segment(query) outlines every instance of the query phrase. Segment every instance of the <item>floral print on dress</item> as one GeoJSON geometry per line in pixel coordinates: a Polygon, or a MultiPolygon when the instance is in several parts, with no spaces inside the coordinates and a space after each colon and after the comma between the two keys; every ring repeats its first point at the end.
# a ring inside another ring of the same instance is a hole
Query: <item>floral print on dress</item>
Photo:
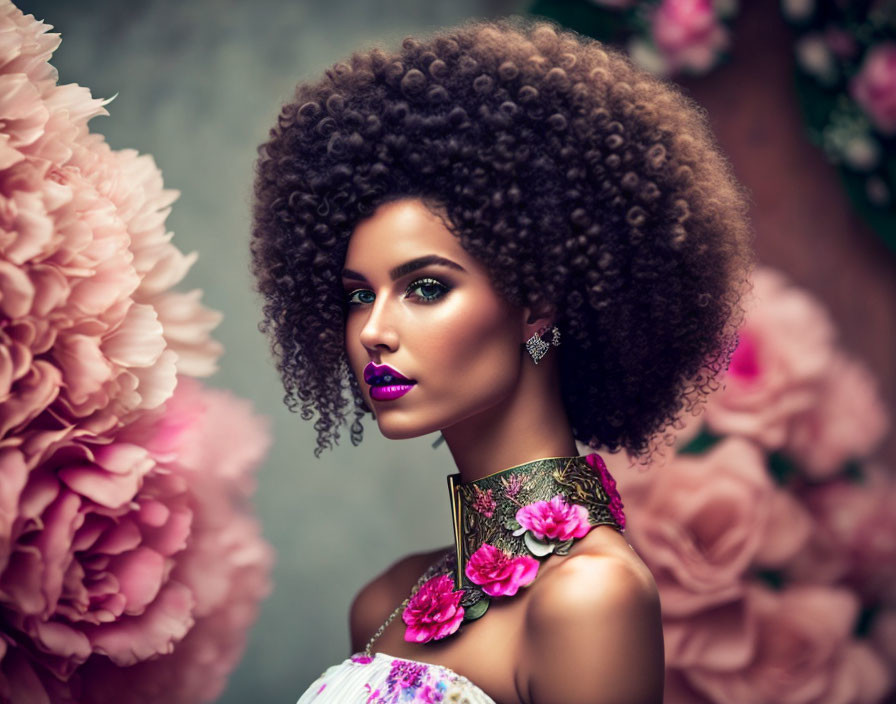
{"type": "Polygon", "coordinates": [[[440,668],[420,662],[395,659],[391,663],[384,689],[373,689],[370,684],[364,684],[369,693],[366,704],[440,704],[444,699],[450,680],[440,668]]]}

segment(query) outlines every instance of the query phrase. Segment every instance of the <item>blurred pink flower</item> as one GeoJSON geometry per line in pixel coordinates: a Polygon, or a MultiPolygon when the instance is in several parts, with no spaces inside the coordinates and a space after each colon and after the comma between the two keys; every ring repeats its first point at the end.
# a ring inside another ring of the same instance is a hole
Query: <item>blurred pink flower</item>
{"type": "Polygon", "coordinates": [[[752,659],[756,650],[757,625],[750,601],[744,597],[680,618],[663,616],[664,643],[667,667],[673,669],[707,668],[714,671],[733,672],[745,667],[752,659]]]}
{"type": "Polygon", "coordinates": [[[896,672],[896,608],[892,606],[884,609],[875,617],[871,633],[871,640],[876,650],[889,664],[892,671],[896,672]]]}
{"type": "Polygon", "coordinates": [[[650,28],[654,43],[663,57],[670,73],[688,70],[701,73],[710,69],[714,64],[719,54],[729,46],[728,30],[718,20],[711,0],[662,0],[651,16],[650,28]]]}
{"type": "Polygon", "coordinates": [[[767,449],[780,449],[787,442],[794,416],[811,409],[818,400],[820,384],[827,379],[834,354],[834,331],[830,318],[822,307],[806,293],[790,284],[781,274],[766,268],[757,268],[753,275],[754,299],[740,332],[740,342],[732,357],[723,388],[708,397],[705,412],[706,424],[714,433],[740,435],[754,440],[767,449]]]}
{"type": "Polygon", "coordinates": [[[805,581],[833,583],[844,580],[871,601],[886,598],[896,583],[896,487],[891,480],[882,485],[858,484],[841,480],[808,489],[803,498],[815,521],[808,546],[791,564],[788,571],[793,578],[805,581]]]}
{"type": "Polygon", "coordinates": [[[686,670],[686,676],[690,685],[714,702],[752,704],[786,703],[817,704],[832,702],[875,702],[882,698],[890,684],[890,677],[879,658],[865,645],[852,640],[851,633],[859,613],[858,599],[848,590],[806,585],[792,585],[777,593],[756,585],[750,588],[746,597],[751,603],[749,611],[756,620],[757,642],[751,659],[745,666],[737,670],[696,667],[686,670]]]}
{"type": "Polygon", "coordinates": [[[659,586],[665,617],[685,616],[738,599],[743,593],[743,580],[749,567],[767,558],[776,563],[790,558],[802,545],[808,534],[808,518],[800,513],[800,507],[781,498],[781,491],[774,486],[765,468],[763,451],[743,438],[725,438],[704,455],[681,455],[653,473],[652,482],[638,502],[629,502],[629,534],[631,543],[651,569],[659,586]],[[784,504],[798,515],[784,519],[774,517],[773,513],[784,504]]]}
{"type": "Polygon", "coordinates": [[[875,126],[880,132],[888,136],[896,134],[896,42],[888,41],[877,44],[868,50],[858,73],[852,78],[849,88],[852,97],[868,115],[875,126]]]}
{"type": "MultiPolygon", "coordinates": [[[[0,576],[0,590],[9,613],[6,627],[29,662],[13,659],[9,665],[33,669],[35,680],[48,689],[67,681],[74,692],[84,686],[84,702],[123,701],[121,690],[106,690],[102,684],[125,678],[136,702],[141,692],[166,678],[186,689],[169,691],[165,701],[207,701],[217,696],[242,649],[244,634],[260,601],[269,591],[268,575],[272,556],[245,504],[251,484],[245,478],[264,455],[269,441],[265,426],[248,412],[248,405],[221,391],[206,392],[193,379],[183,378],[162,412],[149,413],[120,433],[118,441],[96,448],[68,442],[33,474],[22,495],[10,559],[0,576]],[[219,424],[230,431],[226,441],[235,453],[229,463],[218,461],[225,454],[219,424]],[[182,448],[190,447],[186,464],[179,461],[182,448]],[[137,674],[146,671],[152,681],[141,681],[137,674]],[[215,662],[205,661],[210,650],[217,654],[215,662]]],[[[0,678],[14,679],[5,659],[0,665],[0,678]]]]}
{"type": "Polygon", "coordinates": [[[558,494],[549,501],[539,501],[528,504],[518,510],[515,517],[521,526],[532,533],[537,540],[562,541],[581,537],[589,532],[591,528],[586,507],[578,504],[568,504],[562,494],[558,494]]]}
{"type": "Polygon", "coordinates": [[[187,272],[197,255],[184,256],[170,241],[163,225],[177,192],[163,189],[161,176],[152,159],[130,150],[112,151],[100,136],[88,133],[87,120],[106,111],[85,87],[55,84],[55,71],[46,63],[59,38],[45,33],[48,27],[7,3],[0,12],[4,42],[0,63],[0,125],[0,181],[5,199],[0,211],[0,314],[4,318],[0,341],[0,437],[28,434],[37,418],[39,429],[75,427],[99,434],[129,421],[133,414],[159,406],[173,393],[176,373],[211,374],[222,347],[207,335],[221,316],[200,306],[197,291],[186,294],[167,291],[187,272]]]}
{"type": "Polygon", "coordinates": [[[0,630],[0,696],[22,701],[102,701],[100,689],[85,690],[85,672],[103,671],[104,682],[116,678],[117,667],[131,672],[127,688],[135,697],[164,681],[175,688],[165,692],[166,702],[215,698],[239,653],[246,628],[266,590],[271,554],[246,503],[253,488],[252,473],[270,442],[266,429],[247,404],[223,392],[205,391],[182,374],[211,374],[222,347],[208,335],[221,316],[199,305],[200,292],[172,292],[197,257],[180,253],[163,225],[177,192],[165,190],[153,159],[130,150],[114,151],[86,127],[90,117],[107,112],[85,87],[57,84],[57,74],[48,61],[59,40],[45,25],[6,2],[0,5],[0,314],[0,596],[5,611],[0,630]],[[142,683],[134,667],[153,660],[142,683]]]}
{"type": "Polygon", "coordinates": [[[882,440],[889,427],[888,413],[878,393],[874,379],[865,367],[850,359],[844,353],[837,351],[820,384],[815,403],[793,417],[785,448],[786,452],[799,461],[800,466],[807,475],[815,479],[828,478],[841,471],[846,461],[867,457],[882,440]]]}

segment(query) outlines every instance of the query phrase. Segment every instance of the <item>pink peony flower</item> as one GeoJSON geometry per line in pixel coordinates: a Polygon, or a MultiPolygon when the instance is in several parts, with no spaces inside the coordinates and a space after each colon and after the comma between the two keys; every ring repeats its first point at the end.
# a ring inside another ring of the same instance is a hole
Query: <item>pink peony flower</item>
{"type": "Polygon", "coordinates": [[[117,441],[92,450],[88,444],[65,443],[36,471],[20,496],[18,528],[39,519],[44,527],[28,542],[42,546],[38,552],[14,541],[7,566],[0,574],[0,587],[11,616],[4,627],[29,657],[0,662],[0,681],[20,679],[27,669],[38,691],[50,692],[62,685],[83,691],[83,702],[137,701],[161,681],[169,682],[169,701],[208,701],[217,697],[242,651],[245,631],[254,619],[258,603],[268,592],[271,551],[260,537],[258,522],[244,511],[249,482],[239,480],[265,455],[268,433],[243,402],[236,402],[225,392],[206,392],[194,381],[184,377],[161,413],[148,414],[119,433],[117,441]],[[236,450],[232,464],[219,464],[216,454],[228,452],[218,439],[219,425],[230,432],[228,441],[236,450]],[[74,521],[66,506],[79,507],[74,521]]]}
{"type": "Polygon", "coordinates": [[[740,438],[726,438],[703,455],[679,456],[656,472],[641,502],[629,506],[630,542],[653,571],[660,591],[665,617],[684,617],[738,599],[743,595],[744,579],[748,569],[760,560],[766,548],[776,562],[788,559],[803,546],[808,532],[806,528],[799,529],[796,541],[787,535],[787,522],[772,522],[770,515],[777,504],[778,491],[766,472],[764,454],[753,444],[740,438]],[[782,548],[767,549],[765,543],[784,541],[782,548]]]}
{"type": "Polygon", "coordinates": [[[132,150],[112,151],[100,136],[88,133],[87,120],[107,110],[84,87],[56,85],[54,69],[46,62],[58,42],[58,35],[46,35],[47,27],[8,3],[0,11],[0,32],[4,40],[0,69],[0,181],[5,198],[0,214],[0,311],[5,323],[0,333],[0,345],[9,352],[0,368],[0,436],[28,434],[31,429],[74,427],[99,433],[128,422],[132,415],[160,406],[173,392],[177,372],[198,375],[211,374],[222,347],[207,336],[221,316],[198,303],[199,291],[177,293],[167,290],[184,276],[197,255],[183,255],[171,242],[163,224],[177,193],[162,188],[161,176],[150,156],[139,156],[132,150]]]}
{"type": "Polygon", "coordinates": [[[754,440],[767,449],[781,449],[788,440],[793,418],[798,414],[810,410],[818,401],[821,384],[826,380],[834,355],[834,331],[830,318],[821,306],[806,293],[790,285],[781,274],[766,268],[758,268],[753,275],[754,299],[740,332],[740,340],[724,380],[724,387],[708,397],[704,416],[711,432],[722,435],[735,434],[754,440]]]}
{"type": "Polygon", "coordinates": [[[790,430],[785,446],[787,453],[796,459],[804,472],[814,479],[829,478],[840,471],[848,460],[866,458],[882,440],[889,427],[888,413],[877,391],[874,380],[865,367],[851,360],[841,352],[837,352],[819,385],[816,402],[792,418],[790,430]]]}
{"type": "Polygon", "coordinates": [[[758,586],[751,587],[747,597],[752,603],[750,612],[756,620],[757,640],[752,656],[746,665],[735,670],[705,667],[689,668],[685,673],[690,685],[714,702],[742,702],[746,704],[773,702],[799,702],[807,704],[820,704],[830,702],[878,702],[888,687],[890,677],[880,660],[863,644],[853,641],[850,636],[859,611],[859,604],[852,593],[846,590],[806,585],[793,585],[780,592],[773,592],[758,586]]]}
{"type": "Polygon", "coordinates": [[[443,574],[427,580],[414,595],[403,612],[402,619],[407,626],[404,639],[410,642],[422,643],[447,637],[457,631],[463,619],[464,609],[459,603],[463,595],[463,590],[454,590],[454,582],[450,576],[443,574]]]}
{"type": "Polygon", "coordinates": [[[653,40],[667,64],[667,70],[671,73],[686,70],[704,73],[713,66],[719,53],[728,47],[729,39],[727,29],[718,22],[711,0],[662,0],[651,16],[650,27],[653,40]]]}
{"type": "Polygon", "coordinates": [[[0,385],[0,599],[5,607],[0,632],[0,697],[21,701],[144,701],[163,685],[167,702],[215,699],[240,653],[245,631],[267,589],[271,554],[245,504],[253,488],[251,473],[267,449],[268,433],[246,404],[222,392],[205,392],[181,374],[211,374],[222,347],[208,336],[221,315],[198,304],[201,292],[171,293],[195,260],[172,245],[164,223],[177,192],[165,190],[153,159],[130,150],[114,151],[86,128],[89,118],[107,111],[84,87],[59,85],[48,59],[59,42],[46,26],[7,3],[0,5],[0,273],[0,385]],[[115,691],[102,683],[126,682],[115,691]]]}
{"type": "Polygon", "coordinates": [[[522,527],[529,531],[539,540],[551,540],[564,541],[574,538],[581,538],[591,530],[587,508],[577,504],[568,504],[563,496],[559,494],[548,501],[539,501],[528,504],[517,511],[516,519],[522,527]]]}
{"type": "Polygon", "coordinates": [[[608,508],[611,514],[621,529],[625,528],[626,522],[625,515],[623,511],[624,506],[615,482],[601,456],[596,453],[591,453],[585,457],[586,462],[598,476],[602,486],[609,500],[608,508]]]}
{"type": "Polygon", "coordinates": [[[888,136],[896,134],[896,43],[888,41],[876,45],[869,49],[857,74],[852,78],[849,88],[852,97],[868,115],[875,126],[880,132],[888,136]]]}
{"type": "Polygon", "coordinates": [[[537,559],[527,556],[514,557],[487,543],[483,543],[470,557],[465,570],[466,576],[475,584],[481,586],[484,592],[490,596],[514,596],[520,587],[525,587],[535,579],[539,564],[537,559]]]}

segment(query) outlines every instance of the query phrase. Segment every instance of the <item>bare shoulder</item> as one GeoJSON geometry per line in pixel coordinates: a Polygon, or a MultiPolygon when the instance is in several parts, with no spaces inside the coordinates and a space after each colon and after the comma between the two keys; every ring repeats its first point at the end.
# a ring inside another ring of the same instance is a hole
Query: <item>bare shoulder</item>
{"type": "Polygon", "coordinates": [[[385,621],[392,612],[407,596],[413,586],[426,569],[444,552],[445,548],[435,550],[410,554],[396,561],[361,588],[354,598],[349,611],[349,623],[352,652],[359,652],[373,634],[385,621]]]}
{"type": "Polygon", "coordinates": [[[583,547],[558,564],[533,584],[526,615],[521,678],[527,684],[528,704],[599,704],[603,702],[649,704],[662,701],[664,666],[661,617],[658,590],[651,574],[621,536],[612,532],[594,530],[583,542],[583,547]]]}

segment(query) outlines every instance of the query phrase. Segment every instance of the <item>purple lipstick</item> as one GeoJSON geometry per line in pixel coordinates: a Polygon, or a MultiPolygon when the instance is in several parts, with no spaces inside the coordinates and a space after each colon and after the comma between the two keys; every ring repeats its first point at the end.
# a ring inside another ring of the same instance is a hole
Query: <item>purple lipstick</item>
{"type": "Polygon", "coordinates": [[[409,379],[388,365],[378,365],[373,362],[369,362],[363,372],[364,381],[370,385],[370,394],[372,399],[378,401],[385,401],[397,399],[412,389],[416,381],[409,379]]]}

